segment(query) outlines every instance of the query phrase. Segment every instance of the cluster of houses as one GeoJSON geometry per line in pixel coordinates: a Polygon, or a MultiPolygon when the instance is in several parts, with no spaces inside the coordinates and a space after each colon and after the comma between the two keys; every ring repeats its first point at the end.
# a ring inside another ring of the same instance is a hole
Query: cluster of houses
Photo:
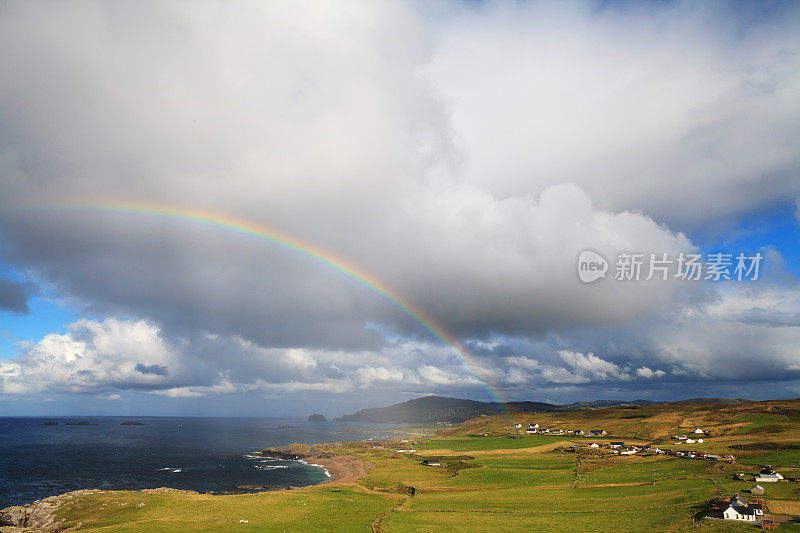
{"type": "Polygon", "coordinates": [[[673,435],[670,437],[674,440],[673,444],[684,444],[702,443],[705,441],[702,437],[708,434],[708,432],[701,429],[702,428],[697,428],[693,433],[693,438],[686,435],[673,435]]]}
{"type": "MultiPolygon", "coordinates": [[[[731,455],[719,455],[696,451],[687,451],[663,450],[657,447],[650,446],[643,448],[633,445],[627,446],[621,441],[612,441],[607,444],[599,444],[595,441],[585,446],[588,448],[607,448],[613,451],[614,454],[623,455],[646,454],[667,455],[692,459],[702,459],[733,462],[736,459],[731,455]]],[[[770,475],[767,472],[762,475],[770,475]]],[[[579,448],[575,446],[572,448],[579,448]]]]}
{"type": "Polygon", "coordinates": [[[512,426],[513,429],[520,430],[524,428],[526,434],[541,434],[562,435],[585,436],[603,436],[608,434],[605,430],[591,430],[585,431],[581,429],[574,430],[554,429],[541,428],[538,423],[530,424],[526,427],[521,423],[517,423],[512,426]]]}

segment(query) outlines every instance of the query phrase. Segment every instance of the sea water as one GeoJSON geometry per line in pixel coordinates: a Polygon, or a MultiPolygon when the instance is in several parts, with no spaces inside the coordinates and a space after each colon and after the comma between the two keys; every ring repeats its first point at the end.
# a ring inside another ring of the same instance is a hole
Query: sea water
{"type": "Polygon", "coordinates": [[[325,469],[304,462],[269,459],[251,455],[251,451],[294,443],[315,443],[363,440],[380,436],[381,425],[360,424],[344,433],[337,422],[309,422],[305,420],[269,418],[185,418],[159,417],[147,418],[84,417],[80,418],[0,418],[0,508],[28,503],[34,500],[78,489],[137,490],[146,488],[167,487],[217,493],[274,489],[312,485],[329,479],[325,469]],[[67,425],[68,422],[88,422],[90,425],[67,425]],[[121,425],[126,421],[136,421],[143,425],[121,425]],[[44,425],[55,421],[59,425],[44,425]]]}

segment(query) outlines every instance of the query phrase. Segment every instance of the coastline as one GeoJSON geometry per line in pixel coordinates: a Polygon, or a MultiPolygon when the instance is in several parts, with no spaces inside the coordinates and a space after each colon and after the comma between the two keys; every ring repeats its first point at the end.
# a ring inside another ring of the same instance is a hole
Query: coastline
{"type": "Polygon", "coordinates": [[[309,464],[321,466],[329,475],[328,479],[316,485],[335,483],[355,483],[361,478],[369,473],[374,464],[351,455],[339,455],[328,458],[313,459],[314,463],[309,462],[309,464]]]}
{"type": "MultiPolygon", "coordinates": [[[[277,490],[300,490],[331,483],[355,483],[369,472],[375,465],[351,455],[337,455],[316,450],[314,445],[292,445],[281,448],[272,448],[251,453],[255,455],[291,460],[323,469],[328,478],[322,482],[300,487],[288,487],[277,490]],[[303,452],[295,452],[298,447],[304,448],[303,452]]],[[[48,531],[60,531],[59,525],[55,520],[53,514],[62,504],[81,496],[104,491],[97,489],[82,489],[75,491],[55,495],[23,505],[13,505],[0,510],[0,531],[48,531]]],[[[199,494],[195,491],[163,487],[141,489],[135,492],[146,494],[174,493],[199,494]]]]}
{"type": "Polygon", "coordinates": [[[292,445],[251,452],[251,455],[296,461],[312,466],[320,468],[326,473],[328,479],[310,486],[332,483],[355,483],[362,477],[369,473],[374,464],[351,455],[341,455],[320,450],[317,445],[292,444],[292,445]]]}

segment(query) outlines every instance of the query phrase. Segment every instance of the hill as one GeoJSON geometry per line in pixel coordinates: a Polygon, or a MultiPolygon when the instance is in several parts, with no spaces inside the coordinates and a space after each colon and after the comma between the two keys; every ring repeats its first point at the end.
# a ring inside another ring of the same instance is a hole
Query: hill
{"type": "MultiPolygon", "coordinates": [[[[577,532],[608,530],[617,533],[673,533],[678,531],[719,532],[753,531],[757,524],[704,519],[735,493],[761,505],[767,518],[782,522],[778,531],[795,530],[800,521],[800,399],[743,403],[705,402],[621,406],[554,413],[522,413],[481,416],[425,439],[413,428],[414,450],[408,450],[407,440],[287,446],[283,451],[323,466],[336,459],[361,466],[360,472],[350,477],[335,472],[330,483],[289,490],[223,496],[170,489],[135,491],[79,491],[43,500],[29,507],[13,507],[0,512],[0,525],[29,526],[40,524],[59,529],[104,532],[279,531],[369,531],[384,533],[469,531],[474,533],[506,531],[577,532]],[[572,435],[527,434],[511,425],[535,421],[548,428],[606,429],[610,434],[591,438],[572,435]],[[772,465],[787,481],[764,484],[765,493],[750,493],[764,464],[772,465]],[[707,431],[704,442],[679,444],[662,436],[689,432],[698,426],[707,431]],[[643,448],[632,455],[616,454],[610,442],[619,440],[643,448]]],[[[411,404],[420,407],[447,405],[456,410],[460,405],[456,399],[421,398],[411,404]]],[[[269,456],[276,456],[276,450],[264,450],[269,456]]]]}
{"type": "MultiPolygon", "coordinates": [[[[443,397],[431,395],[388,406],[364,409],[353,414],[343,416],[337,420],[349,422],[394,423],[460,423],[484,415],[496,415],[510,413],[551,413],[581,410],[587,410],[628,405],[643,406],[654,405],[667,402],[655,402],[641,399],[629,401],[611,400],[599,400],[588,402],[578,402],[561,405],[549,403],[526,401],[499,403],[495,402],[482,402],[473,400],[443,397]]],[[[683,403],[737,403],[750,401],[739,399],[713,398],[699,398],[681,401],[683,403]]]]}
{"type": "Polygon", "coordinates": [[[727,436],[735,441],[762,440],[766,437],[781,440],[781,436],[800,427],[800,411],[797,400],[772,400],[758,402],[676,402],[664,404],[640,405],[623,405],[605,408],[545,413],[514,413],[496,416],[483,416],[469,420],[446,432],[455,435],[489,434],[494,435],[508,434],[510,425],[519,423],[524,425],[538,423],[542,428],[559,429],[602,429],[613,435],[651,440],[659,440],[675,434],[690,433],[698,427],[715,436],[727,436]]]}

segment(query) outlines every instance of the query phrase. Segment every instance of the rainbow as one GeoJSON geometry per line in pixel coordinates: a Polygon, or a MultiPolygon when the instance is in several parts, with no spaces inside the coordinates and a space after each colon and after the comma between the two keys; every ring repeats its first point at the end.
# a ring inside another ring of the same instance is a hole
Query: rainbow
{"type": "Polygon", "coordinates": [[[204,210],[145,202],[101,200],[95,203],[63,203],[39,207],[44,209],[143,216],[189,222],[229,231],[263,240],[305,256],[329,268],[367,288],[398,309],[417,323],[450,350],[464,365],[467,370],[482,384],[492,401],[498,403],[502,411],[503,402],[499,401],[495,391],[490,387],[481,367],[472,358],[456,337],[424,311],[410,303],[401,295],[371,274],[322,248],[281,232],[230,215],[204,210]]]}

